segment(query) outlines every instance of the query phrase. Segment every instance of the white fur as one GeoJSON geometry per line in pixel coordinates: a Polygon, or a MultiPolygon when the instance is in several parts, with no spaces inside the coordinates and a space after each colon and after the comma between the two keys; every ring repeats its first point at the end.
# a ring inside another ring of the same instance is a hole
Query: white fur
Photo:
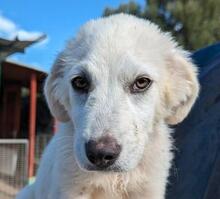
{"type": "Polygon", "coordinates": [[[84,25],[80,30],[76,38],[68,42],[67,46],[57,59],[46,82],[45,91],[49,107],[54,116],[61,122],[59,130],[52,140],[44,153],[38,173],[36,182],[30,187],[24,189],[16,199],[143,199],[164,199],[166,185],[172,158],[172,141],[170,137],[171,131],[167,125],[181,122],[189,112],[198,94],[199,86],[197,80],[196,69],[185,52],[178,47],[169,34],[162,33],[156,25],[129,15],[120,14],[109,17],[91,21],[84,25]],[[107,134],[113,136],[122,147],[120,156],[112,167],[112,171],[87,171],[87,167],[92,165],[88,160],[85,153],[85,143],[90,139],[98,138],[107,134]],[[73,77],[79,74],[82,70],[89,74],[93,87],[92,91],[87,94],[80,94],[73,89],[70,82],[73,77]],[[143,74],[149,76],[153,81],[151,87],[144,93],[133,94],[129,91],[129,87],[136,77],[143,74]]]}

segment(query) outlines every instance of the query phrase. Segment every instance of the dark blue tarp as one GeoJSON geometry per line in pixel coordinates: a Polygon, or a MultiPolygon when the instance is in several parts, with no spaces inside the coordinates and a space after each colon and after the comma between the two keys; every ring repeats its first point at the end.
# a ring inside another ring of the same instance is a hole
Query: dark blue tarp
{"type": "Polygon", "coordinates": [[[170,181],[167,192],[167,199],[220,199],[220,43],[213,45],[195,52],[192,57],[199,68],[200,73],[199,77],[201,86],[201,90],[199,98],[197,101],[190,114],[185,121],[176,127],[176,131],[174,134],[175,144],[177,148],[175,151],[175,158],[171,172],[170,181]]]}
{"type": "Polygon", "coordinates": [[[219,43],[212,45],[205,48],[201,49],[197,51],[192,54],[192,58],[197,66],[202,70],[203,68],[208,66],[210,62],[211,62],[216,59],[217,59],[217,58],[220,54],[220,43],[219,43]]]}

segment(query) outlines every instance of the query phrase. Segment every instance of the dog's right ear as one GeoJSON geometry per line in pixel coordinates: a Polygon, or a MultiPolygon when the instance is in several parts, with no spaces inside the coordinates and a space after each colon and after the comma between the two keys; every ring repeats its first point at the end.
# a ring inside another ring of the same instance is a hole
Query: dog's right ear
{"type": "Polygon", "coordinates": [[[53,116],[58,120],[62,122],[66,122],[69,121],[69,117],[67,111],[66,111],[64,106],[61,102],[59,98],[59,92],[57,91],[58,87],[58,80],[63,77],[63,74],[61,70],[62,66],[59,65],[59,61],[57,60],[52,68],[51,72],[47,78],[45,83],[44,90],[44,91],[49,108],[53,116]]]}

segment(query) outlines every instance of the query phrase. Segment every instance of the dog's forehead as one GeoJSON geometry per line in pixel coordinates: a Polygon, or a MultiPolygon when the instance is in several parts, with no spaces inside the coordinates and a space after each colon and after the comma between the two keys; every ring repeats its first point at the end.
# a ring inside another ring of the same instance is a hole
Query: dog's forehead
{"type": "Polygon", "coordinates": [[[111,80],[119,79],[123,81],[132,81],[137,77],[143,75],[147,76],[156,81],[158,80],[163,70],[159,69],[158,65],[153,62],[142,62],[142,60],[137,57],[130,54],[126,54],[119,55],[121,54],[116,54],[110,55],[106,58],[107,57],[103,57],[100,53],[98,56],[92,56],[92,58],[88,58],[84,59],[76,64],[75,66],[71,67],[69,72],[68,73],[70,77],[71,80],[72,76],[82,74],[86,74],[93,79],[99,80],[102,79],[113,79],[111,80]]]}
{"type": "Polygon", "coordinates": [[[134,72],[141,69],[149,70],[145,72],[151,73],[159,67],[165,66],[166,58],[171,51],[176,47],[170,36],[162,34],[158,27],[152,24],[148,21],[146,21],[125,15],[118,15],[102,19],[90,21],[81,28],[75,39],[71,40],[68,44],[64,52],[65,58],[67,65],[87,67],[89,71],[94,71],[101,72],[103,77],[108,70],[113,74],[119,73],[121,71],[125,71],[134,72]]]}

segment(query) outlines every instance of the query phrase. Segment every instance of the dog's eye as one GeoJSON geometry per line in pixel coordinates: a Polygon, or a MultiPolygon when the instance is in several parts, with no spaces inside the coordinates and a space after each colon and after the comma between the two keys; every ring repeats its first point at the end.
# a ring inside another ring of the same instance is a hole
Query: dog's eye
{"type": "Polygon", "coordinates": [[[89,82],[87,78],[83,76],[78,76],[74,78],[71,80],[72,87],[76,90],[82,92],[87,92],[89,88],[89,82]]]}
{"type": "Polygon", "coordinates": [[[151,86],[152,82],[152,80],[150,78],[146,77],[138,77],[134,82],[131,88],[131,91],[134,93],[142,92],[149,88],[151,86]]]}

